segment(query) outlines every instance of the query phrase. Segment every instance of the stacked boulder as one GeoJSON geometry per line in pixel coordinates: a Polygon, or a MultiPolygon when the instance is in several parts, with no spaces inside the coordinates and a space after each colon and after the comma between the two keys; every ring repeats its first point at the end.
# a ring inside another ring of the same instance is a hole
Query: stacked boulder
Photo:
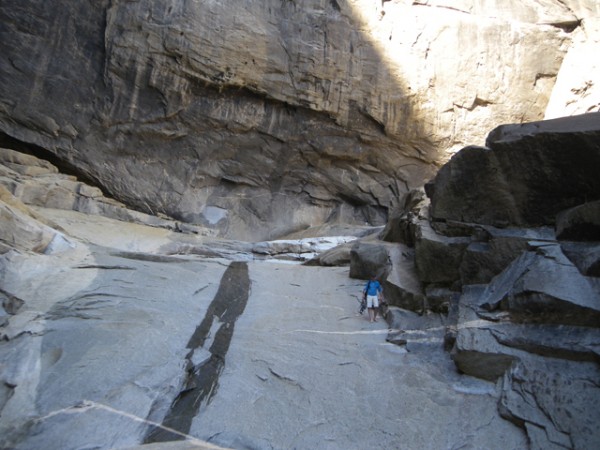
{"type": "MultiPolygon", "coordinates": [[[[396,246],[396,256],[391,252],[380,267],[388,303],[400,307],[388,317],[392,328],[406,328],[406,309],[425,315],[433,312],[442,313],[445,325],[445,345],[460,372],[495,382],[501,390],[499,408],[503,416],[526,430],[533,448],[593,448],[599,442],[600,400],[600,138],[600,113],[588,114],[527,124],[500,126],[489,134],[485,147],[467,147],[456,154],[421,191],[414,191],[406,200],[405,209],[392,218],[380,237],[384,242],[359,243],[353,246],[351,275],[362,279],[372,246],[382,249],[396,246]]],[[[389,340],[405,344],[408,340],[396,335],[389,340]]]]}

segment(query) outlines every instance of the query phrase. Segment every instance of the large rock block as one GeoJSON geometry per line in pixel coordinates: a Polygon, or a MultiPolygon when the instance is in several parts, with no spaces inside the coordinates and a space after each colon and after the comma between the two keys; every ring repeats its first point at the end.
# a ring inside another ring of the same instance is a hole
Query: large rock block
{"type": "Polygon", "coordinates": [[[422,221],[417,231],[415,247],[415,261],[417,272],[421,281],[425,283],[434,283],[450,285],[460,280],[460,274],[459,269],[464,253],[470,242],[470,237],[450,237],[439,234],[432,228],[428,222],[422,221]]]}
{"type": "MultiPolygon", "coordinates": [[[[489,324],[488,328],[495,340],[500,344],[511,349],[523,350],[530,354],[573,361],[586,362],[600,362],[600,350],[596,344],[600,338],[600,329],[596,328],[548,324],[516,324],[499,321],[498,323],[489,324]]],[[[495,319],[493,315],[488,315],[480,311],[478,316],[483,319],[495,319]]],[[[507,353],[511,350],[505,349],[507,353]]]]}
{"type": "Polygon", "coordinates": [[[600,356],[596,343],[600,337],[600,329],[584,326],[574,326],[551,324],[512,323],[507,320],[506,313],[500,312],[488,313],[485,308],[485,285],[473,285],[465,288],[459,301],[456,322],[456,334],[452,352],[452,356],[457,366],[462,372],[481,378],[493,381],[504,375],[518,361],[528,362],[532,359],[542,361],[546,358],[559,359],[569,363],[598,363],[600,356]]]}
{"type": "Polygon", "coordinates": [[[541,244],[533,251],[525,252],[490,283],[483,294],[482,300],[488,310],[500,309],[508,312],[514,321],[523,322],[549,323],[599,327],[600,323],[600,284],[597,279],[583,276],[564,254],[558,245],[541,244]]]}
{"type": "Polygon", "coordinates": [[[379,242],[369,242],[359,241],[352,246],[350,253],[350,271],[349,276],[353,278],[365,279],[366,280],[374,276],[381,280],[386,278],[390,270],[390,264],[389,253],[385,243],[379,242]]]}
{"type": "Polygon", "coordinates": [[[405,346],[406,350],[410,352],[414,352],[418,351],[432,354],[441,350],[440,342],[442,342],[445,331],[445,326],[448,322],[446,316],[442,314],[431,314],[423,315],[410,311],[399,308],[392,307],[388,312],[388,320],[390,331],[386,341],[405,346]]]}
{"type": "Polygon", "coordinates": [[[460,276],[462,285],[489,283],[495,276],[499,274],[515,259],[528,248],[528,243],[532,240],[553,242],[554,232],[552,228],[546,227],[531,229],[509,228],[503,229],[487,226],[479,226],[473,236],[473,240],[466,249],[460,265],[460,276]]]}
{"type": "Polygon", "coordinates": [[[311,265],[334,266],[350,265],[351,261],[351,251],[353,244],[349,243],[350,244],[343,244],[321,253],[311,260],[305,264],[311,265]]]}
{"type": "Polygon", "coordinates": [[[600,112],[571,117],[519,125],[500,126],[490,133],[487,139],[487,147],[467,147],[453,157],[438,173],[428,191],[431,198],[431,215],[434,220],[453,220],[492,225],[500,227],[554,225],[556,216],[559,212],[583,203],[600,199],[600,181],[596,168],[600,166],[600,112]]]}
{"type": "Polygon", "coordinates": [[[407,245],[411,247],[415,246],[416,235],[420,222],[429,218],[428,209],[429,211],[429,200],[426,196],[424,188],[419,188],[408,193],[405,198],[402,207],[397,211],[391,211],[386,225],[380,236],[383,241],[395,242],[407,245]]]}
{"type": "Polygon", "coordinates": [[[454,345],[451,351],[452,357],[457,367],[461,372],[490,381],[495,381],[505,373],[519,354],[519,351],[512,351],[508,350],[498,343],[488,328],[493,323],[482,321],[477,312],[480,307],[480,298],[486,286],[480,285],[472,285],[465,288],[459,301],[456,319],[456,334],[454,338],[454,345]]]}
{"type": "Polygon", "coordinates": [[[412,311],[423,313],[428,307],[420,280],[415,269],[414,260],[414,250],[407,247],[401,244],[387,246],[391,266],[389,270],[389,274],[383,283],[385,297],[389,305],[397,306],[412,311]]]}
{"type": "Polygon", "coordinates": [[[559,213],[556,220],[556,233],[557,239],[563,240],[584,241],[593,241],[600,242],[600,201],[593,201],[559,213]]]}
{"type": "Polygon", "coordinates": [[[560,244],[563,252],[569,259],[580,271],[583,275],[593,277],[600,277],[600,244],[577,242],[564,242],[560,244]]]}

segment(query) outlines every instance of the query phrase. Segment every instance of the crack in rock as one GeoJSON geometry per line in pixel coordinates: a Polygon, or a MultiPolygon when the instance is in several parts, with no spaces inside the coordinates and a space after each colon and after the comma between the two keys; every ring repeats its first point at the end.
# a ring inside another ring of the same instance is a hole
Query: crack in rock
{"type": "Polygon", "coordinates": [[[299,382],[293,379],[278,373],[271,368],[269,368],[269,371],[278,379],[297,387],[304,391],[305,389],[299,382]]]}

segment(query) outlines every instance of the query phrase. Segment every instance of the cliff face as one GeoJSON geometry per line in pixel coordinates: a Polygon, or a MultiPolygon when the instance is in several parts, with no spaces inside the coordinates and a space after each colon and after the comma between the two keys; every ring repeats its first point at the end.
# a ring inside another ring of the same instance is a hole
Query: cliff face
{"type": "Polygon", "coordinates": [[[571,113],[579,112],[577,98],[585,95],[584,110],[598,110],[594,73],[582,70],[591,58],[580,57],[597,47],[595,29],[600,7],[593,1],[519,1],[487,2],[326,0],[249,2],[143,1],[46,2],[6,0],[0,7],[3,46],[0,56],[0,128],[6,137],[45,148],[112,196],[140,210],[214,228],[224,236],[251,239],[274,238],[309,226],[333,221],[380,224],[412,188],[420,186],[453,151],[468,143],[479,143],[496,124],[542,119],[551,96],[555,111],[568,103],[571,113]],[[579,63],[577,73],[591,74],[574,80],[561,65],[566,56],[579,63]],[[561,75],[560,92],[552,92],[557,76],[561,75]]]}

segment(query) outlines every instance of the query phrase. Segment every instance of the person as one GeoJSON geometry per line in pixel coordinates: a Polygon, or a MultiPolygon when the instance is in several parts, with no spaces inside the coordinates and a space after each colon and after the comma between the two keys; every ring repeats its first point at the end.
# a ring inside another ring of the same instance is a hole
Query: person
{"type": "Polygon", "coordinates": [[[379,308],[379,299],[380,293],[384,290],[374,274],[366,285],[363,291],[363,294],[366,295],[366,305],[368,309],[369,318],[370,322],[377,322],[377,312],[379,308]]]}

